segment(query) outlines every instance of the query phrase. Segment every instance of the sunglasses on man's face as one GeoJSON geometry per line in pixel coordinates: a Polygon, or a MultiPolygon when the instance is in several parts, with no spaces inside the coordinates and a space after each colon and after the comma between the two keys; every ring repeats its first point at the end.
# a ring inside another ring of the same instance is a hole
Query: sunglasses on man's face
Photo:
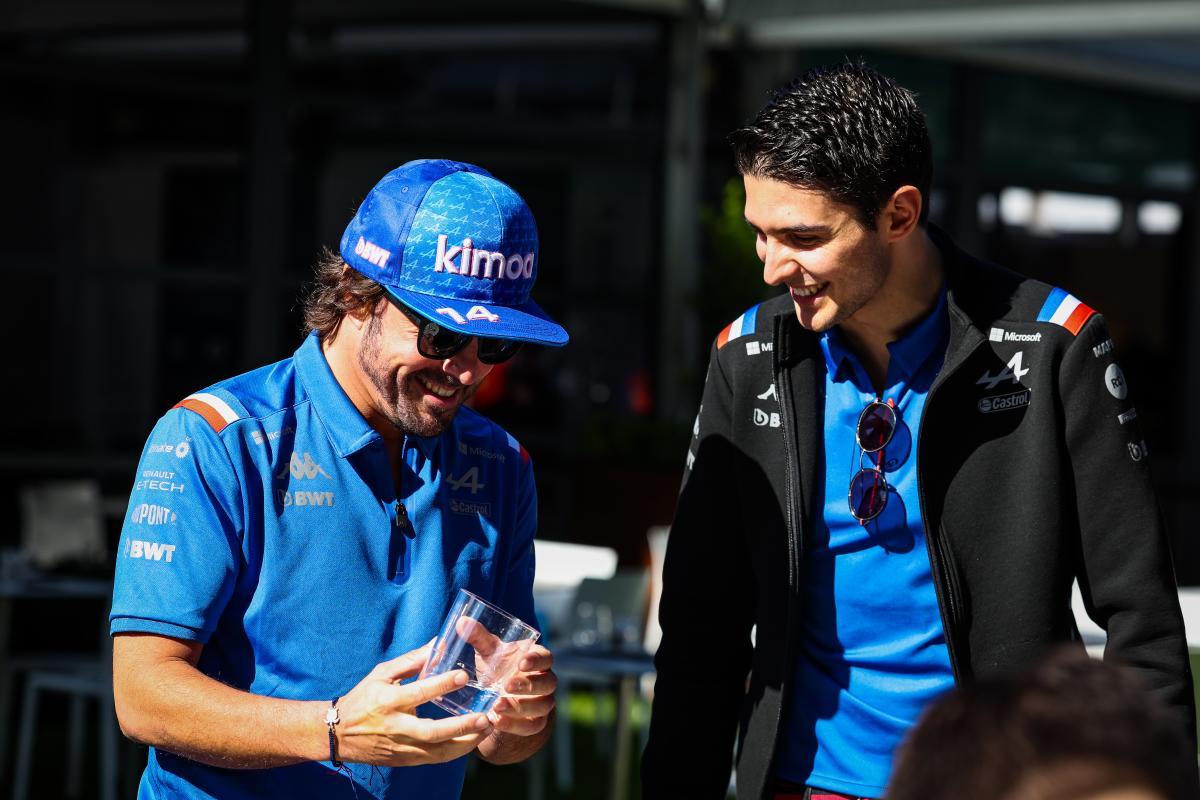
{"type": "Polygon", "coordinates": [[[491,365],[499,364],[512,358],[523,343],[516,340],[482,337],[478,337],[453,331],[430,319],[419,314],[400,302],[392,299],[393,304],[418,328],[417,343],[418,352],[424,357],[433,360],[444,360],[453,356],[465,348],[473,338],[478,338],[477,356],[480,362],[491,365]]]}

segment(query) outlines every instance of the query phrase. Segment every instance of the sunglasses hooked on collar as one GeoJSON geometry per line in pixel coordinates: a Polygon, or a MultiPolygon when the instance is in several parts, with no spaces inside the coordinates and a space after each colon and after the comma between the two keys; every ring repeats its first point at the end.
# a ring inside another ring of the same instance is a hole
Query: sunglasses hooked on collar
{"type": "Polygon", "coordinates": [[[417,350],[423,357],[434,360],[444,360],[453,356],[465,348],[474,337],[478,339],[477,356],[480,362],[491,365],[502,363],[512,358],[522,345],[521,341],[508,339],[479,337],[450,330],[439,323],[425,317],[388,295],[388,299],[418,328],[417,341],[417,350]]]}

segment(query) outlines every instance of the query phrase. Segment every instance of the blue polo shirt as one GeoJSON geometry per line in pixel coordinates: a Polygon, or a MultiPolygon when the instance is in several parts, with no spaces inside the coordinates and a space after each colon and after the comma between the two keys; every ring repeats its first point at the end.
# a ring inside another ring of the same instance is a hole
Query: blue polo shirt
{"type": "MultiPolygon", "coordinates": [[[[536,498],[529,456],[505,430],[465,407],[446,431],[437,438],[408,437],[403,444],[400,489],[397,493],[383,439],[370,427],[335,380],[315,336],[310,336],[291,358],[215,385],[181,402],[157,423],[142,453],[121,537],[110,622],[112,633],[143,632],[203,643],[198,669],[213,678],[255,694],[301,700],[327,700],[347,693],[377,664],[422,646],[435,636],[457,588],[464,587],[531,623],[535,619],[532,598],[536,498]]],[[[140,798],[458,798],[467,759],[431,766],[384,768],[349,764],[350,777],[317,762],[266,770],[233,770],[211,767],[153,748],[139,790],[140,798]]],[[[440,716],[432,705],[422,712],[440,716]]]]}
{"type": "Polygon", "coordinates": [[[944,290],[934,310],[903,338],[889,345],[890,360],[883,399],[895,401],[899,427],[883,453],[882,464],[890,490],[883,514],[863,526],[850,513],[846,495],[854,473],[873,462],[858,449],[855,434],[859,414],[877,395],[862,365],[835,327],[820,338],[826,364],[824,424],[824,513],[806,548],[802,569],[802,628],[776,773],[786,780],[856,796],[882,797],[890,775],[894,750],[927,703],[954,685],[924,534],[917,484],[919,457],[916,447],[926,398],[943,361],[948,339],[948,322],[944,290]]]}

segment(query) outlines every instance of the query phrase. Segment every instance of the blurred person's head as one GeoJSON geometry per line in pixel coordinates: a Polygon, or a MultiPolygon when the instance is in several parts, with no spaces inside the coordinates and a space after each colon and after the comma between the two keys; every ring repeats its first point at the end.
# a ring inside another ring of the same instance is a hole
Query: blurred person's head
{"type": "Polygon", "coordinates": [[[764,264],[764,282],[789,287],[800,323],[807,329],[820,332],[850,321],[883,330],[906,320],[923,307],[940,284],[940,275],[930,290],[931,256],[922,232],[927,218],[933,155],[924,117],[911,92],[863,64],[848,63],[814,69],[774,94],[752,122],[730,135],[735,161],[746,188],[745,217],[755,231],[757,254],[764,264]]]}
{"type": "Polygon", "coordinates": [[[1008,681],[985,682],[947,694],[928,708],[899,749],[886,800],[1183,800],[1188,797],[1188,777],[1182,771],[1190,761],[1165,708],[1143,689],[1134,676],[1118,666],[1094,660],[1075,648],[1059,650],[1024,676],[1008,681]]]}
{"type": "Polygon", "coordinates": [[[536,278],[538,241],[533,213],[513,189],[474,165],[442,160],[412,161],[388,173],[367,195],[343,235],[338,255],[326,252],[317,264],[315,284],[305,303],[305,325],[320,338],[329,363],[343,389],[377,431],[393,430],[417,436],[437,436],[449,426],[460,407],[475,393],[494,365],[509,359],[521,343],[565,345],[567,334],[529,297],[536,278]]]}

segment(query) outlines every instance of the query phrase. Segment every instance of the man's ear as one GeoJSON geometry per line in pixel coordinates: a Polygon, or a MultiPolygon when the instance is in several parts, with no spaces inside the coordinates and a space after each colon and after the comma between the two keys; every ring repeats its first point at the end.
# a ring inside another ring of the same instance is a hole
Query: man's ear
{"type": "Polygon", "coordinates": [[[889,242],[897,242],[906,238],[917,228],[924,205],[924,199],[920,191],[913,185],[903,185],[895,190],[880,212],[878,228],[889,242]]]}

